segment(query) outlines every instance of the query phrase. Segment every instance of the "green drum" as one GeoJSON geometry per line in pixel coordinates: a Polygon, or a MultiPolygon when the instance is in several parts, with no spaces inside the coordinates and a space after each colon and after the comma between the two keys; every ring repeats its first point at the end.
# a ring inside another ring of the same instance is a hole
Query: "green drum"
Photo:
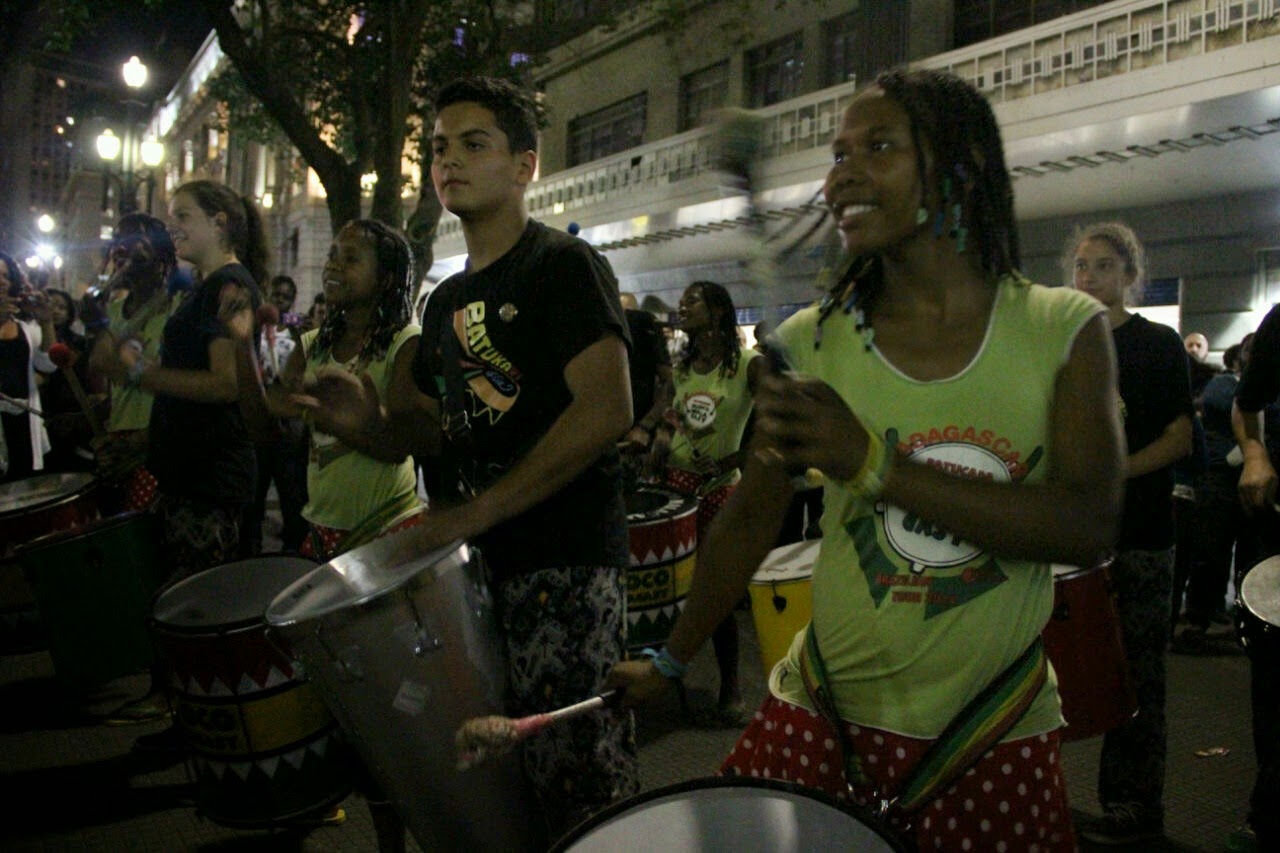
{"type": "Polygon", "coordinates": [[[159,535],[152,515],[135,512],[97,521],[79,528],[38,538],[19,549],[18,558],[29,581],[38,604],[58,682],[69,693],[79,693],[116,678],[138,672],[152,663],[153,648],[148,629],[151,601],[163,575],[158,549],[159,535]]]}

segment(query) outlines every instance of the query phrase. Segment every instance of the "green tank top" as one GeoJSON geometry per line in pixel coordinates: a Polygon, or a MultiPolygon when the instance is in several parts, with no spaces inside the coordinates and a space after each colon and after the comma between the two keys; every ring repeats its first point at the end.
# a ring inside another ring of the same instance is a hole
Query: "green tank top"
{"type": "MultiPolygon", "coordinates": [[[[718,459],[738,451],[753,405],[748,379],[750,361],[760,356],[753,350],[740,346],[737,369],[732,375],[722,376],[719,366],[704,374],[678,368],[673,371],[674,391],[673,407],[679,415],[680,426],[673,437],[668,464],[677,468],[698,472],[698,458],[718,459]]],[[[738,480],[741,473],[736,468],[703,485],[703,494],[738,480]]]]}
{"type": "MultiPolygon", "coordinates": [[[[123,344],[126,338],[131,337],[141,345],[143,358],[150,363],[160,363],[160,346],[165,324],[180,301],[175,298],[149,318],[130,335],[125,331],[129,325],[123,315],[125,299],[118,299],[108,304],[107,310],[110,333],[115,337],[118,344],[123,344]]],[[[107,425],[109,432],[146,429],[150,423],[153,394],[139,387],[132,387],[111,383],[111,405],[107,425]]]]}
{"type": "MultiPolygon", "coordinates": [[[[307,473],[308,502],[302,514],[310,523],[335,529],[352,530],[391,502],[405,498],[416,490],[416,476],[411,458],[396,464],[377,460],[347,446],[335,437],[318,431],[313,427],[311,431],[309,461],[307,473]]],[[[410,324],[398,332],[383,359],[371,363],[366,367],[384,404],[397,352],[406,342],[421,334],[420,326],[410,324]]],[[[310,381],[318,368],[326,364],[340,364],[327,354],[321,358],[313,351],[318,330],[312,330],[301,337],[301,351],[306,360],[305,378],[310,381]]],[[[300,353],[295,349],[294,358],[300,353]]]]}
{"type": "MultiPolygon", "coordinates": [[[[824,498],[823,541],[813,574],[813,622],[842,717],[856,723],[921,738],[935,738],[960,709],[1038,637],[1052,612],[1053,585],[1050,565],[995,556],[891,504],[860,499],[839,483],[828,481],[824,498]]],[[[1056,379],[1082,326],[1103,308],[1093,299],[1072,289],[1040,287],[1009,276],[1000,282],[985,340],[972,362],[952,378],[920,382],[896,370],[874,347],[868,349],[853,317],[837,310],[823,323],[821,348],[813,348],[817,308],[805,309],[784,324],[778,334],[796,371],[828,381],[867,426],[914,463],[932,465],[963,476],[1009,483],[1034,483],[1044,480],[1051,464],[1050,417],[1056,379]]],[[[1053,677],[1006,740],[1050,731],[1063,723],[1053,677]]],[[[771,675],[771,689],[781,699],[809,707],[797,669],[803,633],[771,675]]]]}

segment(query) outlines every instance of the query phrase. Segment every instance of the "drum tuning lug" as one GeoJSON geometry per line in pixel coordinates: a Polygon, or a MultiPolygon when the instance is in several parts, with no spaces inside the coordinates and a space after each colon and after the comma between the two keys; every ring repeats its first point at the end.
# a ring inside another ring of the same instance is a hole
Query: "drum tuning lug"
{"type": "Polygon", "coordinates": [[[318,643],[328,655],[336,672],[345,680],[362,680],[364,676],[364,670],[359,661],[360,647],[356,645],[351,645],[340,651],[335,650],[327,641],[322,629],[323,625],[318,625],[315,632],[315,636],[318,643]]]}
{"type": "Polygon", "coordinates": [[[429,651],[437,651],[443,647],[443,643],[436,632],[431,630],[428,622],[421,613],[412,597],[406,594],[405,599],[414,617],[414,629],[411,646],[414,656],[420,656],[429,651]]]}

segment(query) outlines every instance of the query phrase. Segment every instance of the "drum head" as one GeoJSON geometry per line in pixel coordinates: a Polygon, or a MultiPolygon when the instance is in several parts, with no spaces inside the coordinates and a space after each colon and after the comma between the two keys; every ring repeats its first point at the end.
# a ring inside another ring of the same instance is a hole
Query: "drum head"
{"type": "Polygon", "coordinates": [[[794,543],[771,550],[765,560],[752,578],[752,583],[764,584],[777,583],[810,578],[821,546],[821,538],[794,543]]]}
{"type": "Polygon", "coordinates": [[[859,851],[898,851],[904,849],[863,810],[839,804],[825,793],[790,783],[766,780],[725,777],[684,783],[651,791],[615,805],[579,825],[551,849],[565,853],[608,853],[659,848],[670,853],[693,853],[697,851],[759,851],[765,853],[797,853],[820,850],[859,851]]]}
{"type": "Polygon", "coordinates": [[[676,492],[660,489],[645,488],[629,493],[624,496],[628,522],[632,524],[641,521],[650,521],[675,517],[696,506],[696,499],[676,492]]]}
{"type": "Polygon", "coordinates": [[[379,539],[343,554],[310,572],[282,591],[266,609],[266,622],[274,626],[287,626],[365,603],[404,585],[428,568],[440,573],[470,562],[471,550],[464,542],[456,542],[424,555],[414,556],[408,546],[413,540],[414,530],[405,530],[379,539]]]}
{"type": "Polygon", "coordinates": [[[283,556],[264,556],[218,566],[198,573],[174,585],[161,594],[155,605],[153,615],[157,622],[171,629],[200,632],[215,628],[224,628],[261,623],[264,613],[280,591],[314,570],[317,563],[303,558],[283,556]]]}
{"type": "Polygon", "coordinates": [[[1240,596],[1242,602],[1249,612],[1269,625],[1280,628],[1280,556],[1274,556],[1255,565],[1246,575],[1241,585],[1240,596]]]}
{"type": "Polygon", "coordinates": [[[94,480],[91,474],[80,472],[71,473],[44,474],[0,484],[0,515],[23,512],[49,503],[53,503],[76,493],[90,486],[94,480]]]}

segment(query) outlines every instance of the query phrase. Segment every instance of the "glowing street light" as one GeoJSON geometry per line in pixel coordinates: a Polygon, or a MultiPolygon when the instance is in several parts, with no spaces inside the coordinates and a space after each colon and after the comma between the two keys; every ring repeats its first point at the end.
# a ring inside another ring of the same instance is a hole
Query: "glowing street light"
{"type": "Polygon", "coordinates": [[[141,62],[138,56],[134,55],[122,66],[122,74],[126,83],[130,88],[137,89],[141,88],[146,84],[148,77],[148,69],[146,65],[141,62]]]}
{"type": "MultiPolygon", "coordinates": [[[[104,186],[103,210],[107,209],[107,188],[113,179],[119,182],[118,212],[122,215],[136,210],[138,192],[143,186],[147,187],[147,212],[151,207],[151,196],[156,180],[153,170],[163,162],[166,153],[164,144],[152,135],[139,141],[136,132],[138,110],[146,106],[133,98],[125,101],[126,121],[122,138],[108,127],[96,138],[96,151],[104,162],[106,179],[104,186]],[[118,174],[113,172],[109,165],[120,157],[120,170],[118,174]]],[[[135,55],[121,66],[124,81],[131,90],[141,89],[146,83],[149,76],[147,66],[135,55]]]]}
{"type": "Polygon", "coordinates": [[[36,224],[39,231],[43,233],[48,234],[54,231],[56,227],[56,222],[51,215],[46,213],[40,215],[37,219],[36,224]]]}

